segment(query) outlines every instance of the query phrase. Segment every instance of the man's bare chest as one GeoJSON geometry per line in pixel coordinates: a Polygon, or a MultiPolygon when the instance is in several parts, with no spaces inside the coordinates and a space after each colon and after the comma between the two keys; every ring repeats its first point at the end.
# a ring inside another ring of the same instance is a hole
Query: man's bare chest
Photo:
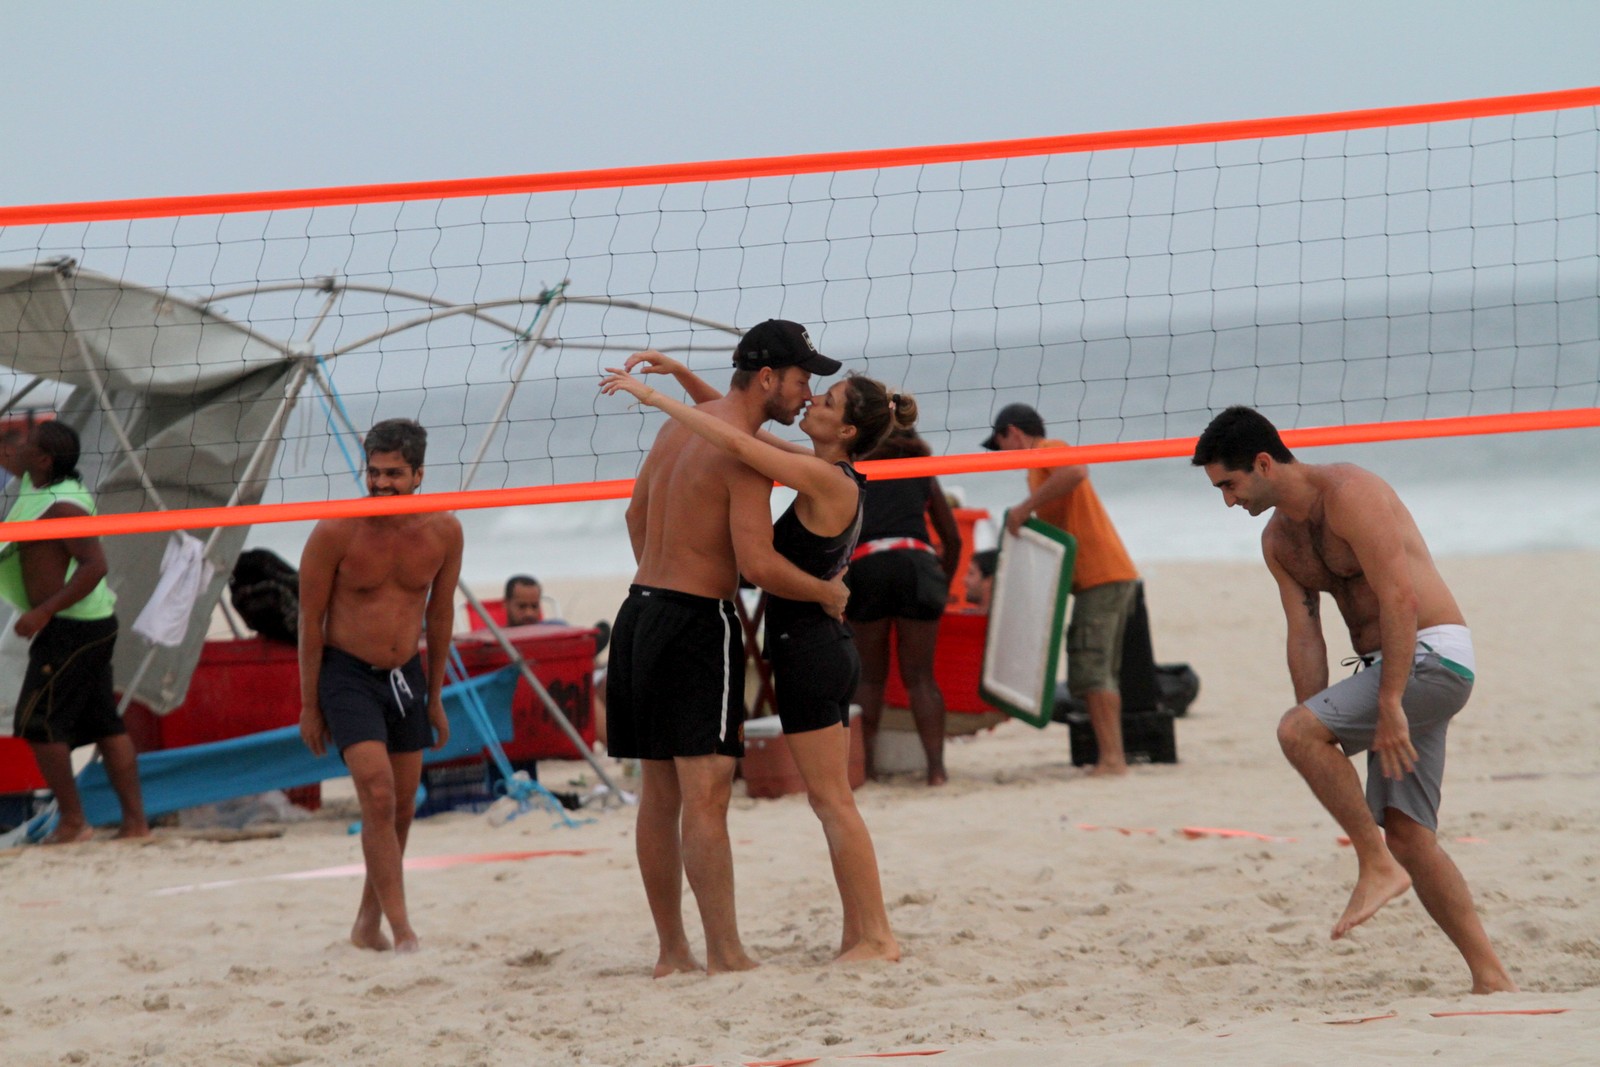
{"type": "Polygon", "coordinates": [[[1365,581],[1362,567],[1350,545],[1320,523],[1287,523],[1280,529],[1276,555],[1282,565],[1303,588],[1335,593],[1347,590],[1352,584],[1365,581]]]}
{"type": "Polygon", "coordinates": [[[423,534],[400,535],[386,533],[356,537],[338,566],[335,580],[337,588],[349,592],[373,592],[385,589],[424,592],[430,587],[443,565],[443,551],[434,538],[423,534]]]}

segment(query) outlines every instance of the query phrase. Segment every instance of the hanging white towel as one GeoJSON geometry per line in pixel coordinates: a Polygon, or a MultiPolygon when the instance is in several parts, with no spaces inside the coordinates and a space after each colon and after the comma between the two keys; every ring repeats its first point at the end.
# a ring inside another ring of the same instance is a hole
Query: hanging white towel
{"type": "Polygon", "coordinates": [[[199,540],[178,530],[167,543],[161,566],[161,576],[149,600],[133,624],[132,630],[153,644],[171,647],[181,646],[186,635],[195,603],[200,594],[211,582],[215,567],[204,558],[204,546],[199,540]]]}

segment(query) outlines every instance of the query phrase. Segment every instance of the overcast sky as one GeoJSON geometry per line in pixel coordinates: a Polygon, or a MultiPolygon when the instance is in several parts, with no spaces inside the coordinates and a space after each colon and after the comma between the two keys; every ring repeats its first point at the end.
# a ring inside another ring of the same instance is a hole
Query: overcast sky
{"type": "MultiPolygon", "coordinates": [[[[123,0],[0,1],[0,78],[8,103],[0,111],[0,204],[12,205],[457,178],[1042,136],[1402,105],[1572,88],[1599,83],[1600,5],[1590,0],[1097,0],[995,0],[860,0],[534,3],[505,0],[123,0]]],[[[1163,497],[1159,519],[1125,529],[1137,555],[1170,554],[1172,545],[1140,540],[1141,529],[1175,529],[1163,497]]],[[[511,563],[487,559],[484,574],[494,578],[511,563]]],[[[272,532],[291,541],[305,531],[296,524],[272,532]]],[[[1248,552],[1254,526],[1234,523],[1248,552]]]]}
{"type": "Polygon", "coordinates": [[[0,5],[1,77],[9,104],[0,111],[0,204],[23,204],[451,178],[1038,136],[1420,103],[1578,87],[1599,81],[1600,5],[1588,0],[1460,0],[1419,3],[1373,0],[1211,3],[1145,0],[969,3],[947,0],[670,3],[274,0],[132,0],[122,3],[56,0],[0,5]]]}

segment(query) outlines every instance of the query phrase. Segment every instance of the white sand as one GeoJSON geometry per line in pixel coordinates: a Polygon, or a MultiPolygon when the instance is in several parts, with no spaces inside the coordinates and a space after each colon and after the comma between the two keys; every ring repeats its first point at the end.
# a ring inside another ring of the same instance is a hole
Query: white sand
{"type": "MultiPolygon", "coordinates": [[[[1342,943],[1327,940],[1351,884],[1353,857],[1275,747],[1274,724],[1289,702],[1277,597],[1263,568],[1249,564],[1151,566],[1147,574],[1158,658],[1192,662],[1204,682],[1200,700],[1178,726],[1180,762],[1110,782],[1088,780],[1069,765],[1066,730],[1009,724],[950,748],[950,786],[931,791],[909,780],[867,785],[858,795],[879,850],[890,914],[907,956],[899,965],[830,968],[840,917],[820,831],[802,797],[733,803],[740,926],[762,969],[737,976],[649,979],[655,943],[634,864],[632,811],[612,810],[574,831],[534,814],[495,830],[481,817],[447,814],[417,824],[411,856],[580,848],[588,853],[414,872],[407,885],[424,952],[401,958],[357,951],[344,941],[360,887],[356,879],[260,880],[360,861],[347,801],[271,840],[226,844],[167,838],[142,848],[103,843],[0,857],[0,910],[9,925],[0,962],[0,1060],[7,1064],[729,1064],[810,1055],[840,1066],[859,1053],[940,1048],[941,1055],[895,1062],[992,1067],[1066,1063],[1357,1063],[1415,1059],[1448,1064],[1594,1063],[1600,1043],[1600,702],[1594,666],[1600,631],[1600,556],[1567,554],[1447,561],[1442,565],[1476,631],[1480,685],[1452,734],[1441,829],[1523,994],[1471,998],[1461,959],[1409,894],[1342,943]],[[1292,840],[1186,839],[1183,826],[1238,828],[1292,840]],[[1439,1012],[1565,1009],[1561,1014],[1434,1017],[1439,1012]],[[225,880],[241,884],[178,895],[155,895],[168,887],[225,880]],[[1393,1014],[1361,1025],[1329,1023],[1393,1014]]],[[[566,594],[563,610],[574,622],[612,613],[617,584],[566,594]]],[[[545,764],[546,782],[565,783],[582,765],[545,764]]]]}

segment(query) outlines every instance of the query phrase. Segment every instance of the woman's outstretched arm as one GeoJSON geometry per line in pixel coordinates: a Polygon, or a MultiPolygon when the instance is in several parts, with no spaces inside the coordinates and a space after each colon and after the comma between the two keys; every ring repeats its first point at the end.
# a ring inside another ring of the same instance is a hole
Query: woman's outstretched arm
{"type": "MultiPolygon", "coordinates": [[[[695,404],[722,398],[722,394],[679,361],[656,350],[637,352],[624,363],[623,371],[640,374],[671,374],[695,404]]],[[[765,430],[758,430],[756,436],[770,445],[791,452],[808,455],[813,454],[807,446],[785,440],[765,430]]]]}
{"type": "Polygon", "coordinates": [[[634,354],[624,363],[623,370],[630,373],[647,374],[670,374],[680,385],[693,402],[697,404],[721,398],[723,394],[702,379],[680,361],[655,350],[646,350],[634,354]]]}
{"type": "Polygon", "coordinates": [[[709,413],[668,397],[619,368],[608,368],[608,374],[600,384],[601,391],[610,396],[622,390],[643,403],[661,410],[695,433],[769,478],[814,498],[825,498],[834,492],[854,491],[854,484],[840,478],[837,468],[810,453],[794,452],[762,440],[709,413]]]}

